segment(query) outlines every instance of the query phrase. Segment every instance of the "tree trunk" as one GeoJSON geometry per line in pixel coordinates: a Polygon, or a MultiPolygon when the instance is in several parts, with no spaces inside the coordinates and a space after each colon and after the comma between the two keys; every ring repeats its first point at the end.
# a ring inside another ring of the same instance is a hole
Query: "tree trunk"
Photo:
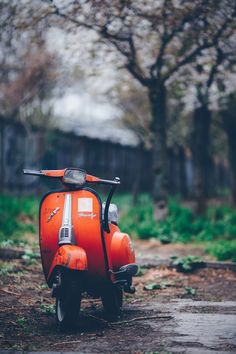
{"type": "Polygon", "coordinates": [[[230,168],[231,178],[231,182],[232,198],[233,206],[236,207],[236,119],[235,115],[228,114],[224,111],[222,115],[223,126],[227,136],[228,144],[228,149],[230,168]]]}
{"type": "Polygon", "coordinates": [[[141,182],[141,178],[143,171],[142,165],[143,159],[144,144],[143,146],[142,142],[139,146],[138,154],[137,159],[137,163],[134,176],[134,179],[132,191],[132,201],[133,205],[137,205],[140,192],[141,182]]]}
{"type": "Polygon", "coordinates": [[[180,185],[179,187],[181,196],[184,198],[187,198],[187,184],[186,167],[186,159],[185,152],[183,147],[180,147],[178,157],[179,155],[179,173],[180,185]]]}
{"type": "Polygon", "coordinates": [[[153,86],[149,88],[149,99],[151,108],[152,118],[151,129],[153,136],[152,148],[153,154],[152,168],[153,174],[153,183],[152,194],[155,205],[155,219],[159,219],[158,213],[162,216],[162,209],[166,207],[166,201],[168,193],[168,157],[167,153],[166,130],[166,90],[164,85],[160,85],[159,87],[153,86]]]}
{"type": "Polygon", "coordinates": [[[192,148],[193,155],[194,171],[194,194],[197,201],[197,211],[199,214],[203,213],[206,207],[206,199],[208,196],[208,177],[209,161],[210,159],[209,154],[210,134],[211,112],[208,108],[206,104],[202,104],[202,106],[196,109],[194,113],[193,122],[192,148]]]}
{"type": "Polygon", "coordinates": [[[0,191],[1,193],[4,192],[5,180],[5,173],[4,154],[5,147],[4,142],[4,126],[3,119],[4,118],[0,117],[0,191]]]}

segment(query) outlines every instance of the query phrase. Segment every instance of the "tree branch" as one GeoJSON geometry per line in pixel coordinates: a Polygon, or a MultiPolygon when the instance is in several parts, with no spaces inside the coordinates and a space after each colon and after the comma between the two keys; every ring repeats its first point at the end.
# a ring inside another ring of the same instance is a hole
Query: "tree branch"
{"type": "Polygon", "coordinates": [[[218,43],[220,39],[224,32],[228,27],[229,22],[232,22],[234,18],[236,15],[236,9],[234,9],[230,21],[227,17],[223,24],[218,30],[212,40],[213,41],[206,41],[201,45],[196,48],[178,63],[172,68],[169,71],[163,78],[162,80],[163,82],[167,81],[170,77],[182,67],[191,62],[195,59],[196,56],[200,54],[203,50],[211,48],[218,45],[218,43]]]}
{"type": "MultiPolygon", "coordinates": [[[[125,57],[126,57],[128,62],[124,65],[131,74],[137,80],[144,86],[148,86],[149,80],[150,79],[146,78],[141,69],[138,63],[136,56],[136,52],[132,37],[131,35],[128,40],[126,42],[128,43],[130,51],[127,51],[123,49],[119,42],[113,39],[109,39],[108,35],[106,38],[108,38],[110,43],[125,57]]],[[[111,37],[114,38],[114,36],[111,37]]]]}
{"type": "Polygon", "coordinates": [[[155,62],[151,67],[150,70],[150,74],[153,79],[158,77],[160,74],[163,63],[163,58],[166,47],[170,40],[167,34],[167,25],[166,21],[167,17],[166,8],[166,2],[165,0],[163,7],[163,16],[164,20],[163,33],[161,41],[161,46],[155,62]],[[156,71],[156,76],[155,73],[155,69],[156,71]]]}
{"type": "Polygon", "coordinates": [[[156,77],[160,76],[161,69],[162,69],[164,53],[167,46],[176,34],[181,33],[184,29],[185,24],[189,22],[194,18],[199,15],[200,10],[198,5],[195,9],[193,13],[191,11],[185,15],[179,25],[175,27],[168,33],[168,24],[166,23],[167,15],[165,9],[166,9],[166,5],[164,4],[163,14],[164,22],[164,31],[161,40],[161,47],[155,62],[151,67],[150,72],[152,77],[154,77],[154,72],[156,68],[157,72],[156,77]]]}
{"type": "Polygon", "coordinates": [[[103,38],[108,39],[111,44],[129,61],[125,66],[128,70],[142,85],[147,86],[148,84],[148,78],[146,78],[142,70],[138,64],[134,42],[131,34],[124,36],[116,34],[109,33],[108,28],[108,22],[102,26],[98,26],[92,25],[88,23],[82,22],[60,11],[60,10],[53,2],[53,0],[51,0],[52,6],[54,9],[54,13],[59,16],[70,21],[78,26],[84,27],[94,31],[99,34],[103,38]],[[127,51],[122,47],[121,43],[125,43],[129,46],[129,51],[127,51]]]}
{"type": "Polygon", "coordinates": [[[219,65],[223,62],[224,58],[224,56],[222,50],[219,48],[217,48],[217,55],[216,60],[214,64],[215,65],[212,65],[209,75],[206,85],[206,93],[207,93],[212,84],[214,80],[214,78],[217,73],[219,65]]]}
{"type": "Polygon", "coordinates": [[[80,21],[70,16],[69,15],[62,12],[61,11],[55,4],[53,1],[54,0],[50,0],[51,6],[54,10],[54,14],[58,15],[60,17],[70,21],[78,26],[84,27],[91,30],[96,31],[96,29],[91,25],[87,23],[83,22],[80,21]]]}

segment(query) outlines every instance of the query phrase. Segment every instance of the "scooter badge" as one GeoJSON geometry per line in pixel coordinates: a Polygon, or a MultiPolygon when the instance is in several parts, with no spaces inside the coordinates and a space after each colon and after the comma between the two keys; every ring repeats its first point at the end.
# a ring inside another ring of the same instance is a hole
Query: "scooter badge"
{"type": "Polygon", "coordinates": [[[48,218],[47,221],[48,222],[52,219],[55,214],[56,216],[56,214],[60,209],[60,207],[57,207],[57,208],[53,210],[53,211],[48,218]]]}

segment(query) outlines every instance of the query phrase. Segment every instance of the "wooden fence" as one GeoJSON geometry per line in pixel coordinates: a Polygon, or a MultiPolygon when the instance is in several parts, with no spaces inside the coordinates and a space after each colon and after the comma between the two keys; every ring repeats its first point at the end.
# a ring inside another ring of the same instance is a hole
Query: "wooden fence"
{"type": "MultiPolygon", "coordinates": [[[[32,193],[49,187],[37,177],[24,176],[22,173],[22,168],[49,169],[53,169],[69,167],[80,167],[92,174],[107,178],[120,177],[122,182],[121,191],[131,191],[137,187],[141,191],[151,191],[152,179],[151,163],[152,155],[150,151],[145,151],[139,147],[132,147],[106,141],[81,136],[56,130],[45,131],[31,128],[29,132],[19,123],[6,121],[2,119],[0,121],[0,188],[1,192],[21,194],[22,193],[32,193]]],[[[194,194],[193,185],[193,165],[191,156],[185,152],[182,148],[177,147],[169,151],[170,185],[170,194],[179,194],[185,197],[190,197],[194,194]]],[[[209,165],[209,187],[211,195],[215,195],[219,190],[223,190],[229,186],[229,175],[228,170],[223,162],[218,161],[209,165]]]]}

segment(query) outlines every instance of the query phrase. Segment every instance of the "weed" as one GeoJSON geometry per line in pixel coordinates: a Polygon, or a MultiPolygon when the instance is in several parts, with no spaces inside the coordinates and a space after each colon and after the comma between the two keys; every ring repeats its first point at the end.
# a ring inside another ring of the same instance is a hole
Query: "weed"
{"type": "Polygon", "coordinates": [[[25,262],[27,265],[31,265],[35,263],[36,262],[36,258],[38,257],[37,253],[34,252],[30,249],[28,249],[24,252],[26,253],[22,256],[22,258],[25,262]]]}
{"type": "Polygon", "coordinates": [[[203,261],[201,257],[195,256],[190,256],[192,255],[184,257],[179,257],[173,261],[173,265],[176,266],[177,271],[185,272],[189,272],[193,271],[196,267],[198,267],[203,264],[203,261]]]}
{"type": "Polygon", "coordinates": [[[146,290],[157,290],[162,289],[162,288],[161,284],[154,283],[150,283],[150,284],[145,285],[143,289],[146,290]]]}
{"type": "Polygon", "coordinates": [[[222,261],[229,260],[236,262],[236,240],[220,240],[220,241],[209,244],[206,248],[206,252],[207,252],[215,256],[218,260],[222,261]]]}
{"type": "Polygon", "coordinates": [[[195,296],[196,294],[197,293],[195,288],[189,287],[185,287],[186,294],[189,295],[195,296]]]}
{"type": "Polygon", "coordinates": [[[48,289],[48,285],[47,284],[43,284],[39,287],[42,289],[48,289]]]}
{"type": "Polygon", "coordinates": [[[168,287],[174,286],[176,284],[172,281],[165,280],[160,283],[162,289],[164,289],[168,287]]]}
{"type": "Polygon", "coordinates": [[[44,313],[49,316],[53,316],[55,313],[55,305],[51,304],[47,304],[41,303],[40,308],[42,311],[44,313]]]}
{"type": "Polygon", "coordinates": [[[0,241],[0,248],[9,248],[17,246],[19,247],[23,247],[23,248],[27,246],[28,244],[27,240],[13,239],[7,239],[9,240],[0,241]]]}
{"type": "Polygon", "coordinates": [[[141,276],[145,274],[147,270],[144,268],[139,266],[138,269],[138,270],[135,276],[141,276]]]}
{"type": "Polygon", "coordinates": [[[160,283],[152,283],[145,285],[143,289],[146,290],[155,290],[166,289],[168,287],[173,285],[173,283],[168,281],[163,281],[160,283]]]}
{"type": "Polygon", "coordinates": [[[15,241],[20,240],[22,235],[27,232],[34,233],[36,232],[35,225],[37,222],[38,208],[38,204],[37,199],[30,197],[26,197],[22,198],[3,195],[0,195],[0,211],[1,209],[0,218],[0,242],[9,240],[11,239],[15,241]]]}
{"type": "Polygon", "coordinates": [[[1,264],[0,265],[0,274],[1,276],[5,276],[9,275],[9,274],[14,272],[14,265],[10,264],[7,264],[3,263],[1,264]]]}
{"type": "Polygon", "coordinates": [[[21,327],[25,329],[27,326],[27,321],[25,317],[19,317],[21,318],[17,318],[16,323],[21,327]]]}

